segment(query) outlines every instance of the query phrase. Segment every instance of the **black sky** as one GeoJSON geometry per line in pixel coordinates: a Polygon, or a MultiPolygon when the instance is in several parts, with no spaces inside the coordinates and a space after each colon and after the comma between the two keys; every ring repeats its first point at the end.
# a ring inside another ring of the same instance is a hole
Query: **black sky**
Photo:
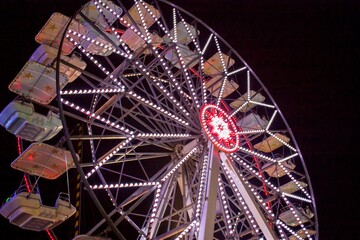
{"type": "MultiPolygon", "coordinates": [[[[228,42],[243,58],[259,77],[268,89],[292,129],[306,163],[314,189],[319,218],[320,239],[359,239],[356,233],[360,225],[359,214],[360,197],[358,153],[360,149],[357,137],[360,133],[359,128],[359,94],[355,86],[360,80],[360,33],[360,1],[330,0],[326,1],[244,0],[172,0],[177,4],[200,18],[228,42]]],[[[14,0],[1,2],[0,46],[2,46],[0,72],[1,80],[0,111],[16,96],[6,88],[30,56],[37,46],[34,37],[53,12],[57,11],[69,16],[85,1],[75,0],[14,0]]],[[[10,164],[17,156],[16,138],[1,127],[0,132],[1,151],[0,170],[0,201],[4,201],[20,184],[22,174],[11,168],[10,164]]],[[[29,233],[9,224],[5,218],[0,218],[0,239],[8,239],[10,235],[15,239],[48,239],[44,233],[29,233]]]]}

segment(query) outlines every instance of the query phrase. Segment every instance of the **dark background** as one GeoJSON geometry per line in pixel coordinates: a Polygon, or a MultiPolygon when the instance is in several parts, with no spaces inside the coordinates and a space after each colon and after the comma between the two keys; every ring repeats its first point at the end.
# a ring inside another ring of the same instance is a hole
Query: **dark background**
{"type": "MultiPolygon", "coordinates": [[[[228,42],[243,58],[255,72],[266,86],[287,120],[295,136],[307,166],[314,190],[319,217],[320,239],[359,239],[356,233],[360,226],[359,213],[359,152],[360,146],[356,138],[359,134],[359,95],[356,86],[359,81],[360,57],[359,31],[360,27],[360,2],[339,0],[316,1],[254,0],[174,0],[172,1],[200,18],[228,42]]],[[[37,47],[34,37],[52,13],[57,11],[70,16],[85,2],[78,0],[10,0],[1,2],[0,28],[1,63],[0,68],[0,111],[16,96],[6,88],[37,47]]],[[[17,157],[17,147],[16,138],[1,127],[0,132],[0,198],[1,202],[14,192],[20,183],[22,174],[11,168],[10,163],[17,157]]],[[[0,220],[0,239],[48,239],[45,233],[34,233],[22,230],[10,224],[1,215],[0,220]]],[[[55,233],[61,233],[55,228],[55,233]]],[[[65,231],[70,232],[71,228],[65,231]]]]}

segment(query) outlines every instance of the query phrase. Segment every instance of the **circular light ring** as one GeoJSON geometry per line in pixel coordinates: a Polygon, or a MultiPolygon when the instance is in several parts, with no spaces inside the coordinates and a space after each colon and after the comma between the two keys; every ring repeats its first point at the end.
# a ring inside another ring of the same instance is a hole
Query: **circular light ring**
{"type": "Polygon", "coordinates": [[[224,110],[217,106],[212,104],[207,104],[202,107],[200,113],[200,117],[201,125],[207,136],[214,145],[219,149],[225,152],[229,153],[234,152],[238,149],[240,142],[240,138],[237,132],[237,128],[235,123],[232,119],[224,110]]]}

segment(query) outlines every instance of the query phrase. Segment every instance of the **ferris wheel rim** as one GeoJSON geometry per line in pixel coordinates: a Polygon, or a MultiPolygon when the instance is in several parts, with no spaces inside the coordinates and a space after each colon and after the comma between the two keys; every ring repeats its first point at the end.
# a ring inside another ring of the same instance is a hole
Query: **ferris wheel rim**
{"type": "MultiPolygon", "coordinates": [[[[195,19],[200,22],[206,27],[214,34],[224,43],[228,45],[227,47],[228,47],[236,54],[238,58],[242,60],[242,61],[250,72],[254,75],[256,79],[262,86],[264,90],[268,95],[271,99],[271,100],[275,105],[276,108],[279,112],[284,121],[288,128],[288,125],[284,117],[280,111],[279,110],[271,96],[265,87],[257,76],[253,71],[246,63],[236,51],[223,39],[214,31],[205,24],[198,19],[196,17],[182,9],[172,4],[171,5],[173,6],[180,9],[181,11],[185,11],[186,14],[188,14],[195,19]]],[[[295,141],[295,139],[289,127],[288,130],[290,130],[289,133],[295,141]]],[[[305,164],[304,164],[302,156],[300,154],[302,163],[303,161],[303,166],[306,168],[305,164]]],[[[296,147],[298,151],[299,151],[296,141],[295,143],[296,147]]],[[[159,0],[162,2],[168,3],[168,1],[159,0]]],[[[308,183],[311,183],[309,180],[308,183]]],[[[62,104],[61,101],[60,104],[62,104]]],[[[312,189],[311,192],[312,194],[312,189]]]]}

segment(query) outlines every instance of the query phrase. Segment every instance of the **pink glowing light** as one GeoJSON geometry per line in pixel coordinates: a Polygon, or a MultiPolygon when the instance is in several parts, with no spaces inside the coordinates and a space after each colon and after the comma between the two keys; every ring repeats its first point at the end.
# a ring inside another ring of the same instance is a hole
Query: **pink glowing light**
{"type": "Polygon", "coordinates": [[[235,122],[229,116],[226,112],[216,105],[209,104],[203,106],[200,113],[201,123],[203,129],[210,140],[217,148],[225,152],[234,152],[238,149],[240,140],[237,132],[237,128],[235,122]]]}

